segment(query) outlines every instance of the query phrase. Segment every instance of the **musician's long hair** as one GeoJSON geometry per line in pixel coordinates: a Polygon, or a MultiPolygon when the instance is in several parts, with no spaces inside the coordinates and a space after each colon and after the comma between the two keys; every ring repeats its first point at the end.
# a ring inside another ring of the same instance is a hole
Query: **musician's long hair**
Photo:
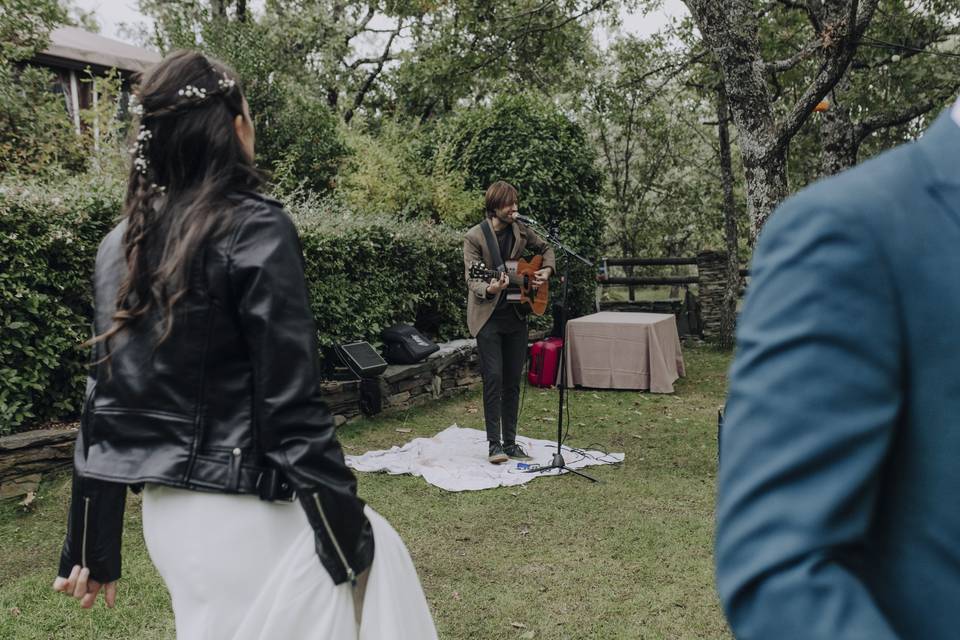
{"type": "Polygon", "coordinates": [[[496,181],[487,188],[485,195],[485,206],[487,218],[491,218],[495,217],[498,210],[518,203],[518,193],[516,188],[508,182],[502,181],[496,181]]]}
{"type": "Polygon", "coordinates": [[[133,94],[132,109],[140,118],[134,122],[133,158],[122,212],[127,224],[122,243],[128,272],[119,288],[111,327],[90,342],[105,343],[109,360],[109,339],[142,321],[149,313],[160,312],[163,330],[158,345],[172,333],[175,306],[187,293],[192,262],[206,242],[226,228],[232,208],[226,197],[235,191],[259,189],[263,179],[238,138],[233,120],[239,115],[246,117],[242,90],[235,72],[221,62],[194,51],[176,51],[144,74],[133,94]]]}

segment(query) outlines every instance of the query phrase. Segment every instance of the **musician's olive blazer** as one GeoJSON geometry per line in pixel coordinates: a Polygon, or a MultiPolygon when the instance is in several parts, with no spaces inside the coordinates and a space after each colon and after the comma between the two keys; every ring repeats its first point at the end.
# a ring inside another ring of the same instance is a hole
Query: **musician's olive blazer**
{"type": "MultiPolygon", "coordinates": [[[[495,268],[495,262],[488,249],[481,225],[492,225],[488,219],[471,228],[465,236],[463,250],[466,283],[468,288],[467,305],[467,322],[470,333],[474,338],[491,316],[503,292],[495,296],[487,297],[486,290],[489,282],[470,280],[469,273],[471,264],[482,261],[490,269],[495,268]]],[[[515,240],[511,257],[504,256],[503,260],[515,260],[524,256],[526,251],[543,256],[543,267],[551,267],[556,272],[555,254],[552,247],[537,235],[533,229],[515,221],[512,225],[515,240]]]]}

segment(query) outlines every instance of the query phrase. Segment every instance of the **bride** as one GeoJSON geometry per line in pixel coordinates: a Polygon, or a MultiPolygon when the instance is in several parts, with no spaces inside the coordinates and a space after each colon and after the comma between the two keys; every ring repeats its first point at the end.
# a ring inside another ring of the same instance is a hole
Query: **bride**
{"type": "Polygon", "coordinates": [[[139,121],[122,220],[103,240],[96,259],[93,358],[75,456],[71,507],[55,590],[74,597],[88,609],[102,593],[108,607],[114,606],[121,569],[121,535],[127,487],[143,492],[143,526],[148,552],[170,590],[179,640],[436,638],[436,630],[406,546],[388,523],[357,498],[355,478],[345,465],[330,413],[319,394],[316,330],[310,309],[297,230],[279,203],[257,193],[262,180],[254,165],[254,125],[234,71],[196,51],[171,53],[145,75],[132,108],[139,121]]]}

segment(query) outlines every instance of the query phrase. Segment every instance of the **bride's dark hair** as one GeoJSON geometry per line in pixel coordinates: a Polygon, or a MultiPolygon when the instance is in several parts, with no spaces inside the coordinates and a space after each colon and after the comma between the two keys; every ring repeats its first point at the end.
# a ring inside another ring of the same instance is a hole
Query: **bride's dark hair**
{"type": "Polygon", "coordinates": [[[177,51],[169,55],[143,75],[130,106],[139,119],[123,212],[127,225],[122,241],[128,270],[119,288],[112,326],[93,342],[105,342],[156,309],[163,315],[161,343],[172,331],[174,306],[188,291],[192,261],[207,240],[226,228],[231,208],[226,196],[239,190],[256,190],[263,179],[244,150],[235,130],[234,118],[244,114],[244,97],[236,74],[224,64],[195,51],[177,51]]]}

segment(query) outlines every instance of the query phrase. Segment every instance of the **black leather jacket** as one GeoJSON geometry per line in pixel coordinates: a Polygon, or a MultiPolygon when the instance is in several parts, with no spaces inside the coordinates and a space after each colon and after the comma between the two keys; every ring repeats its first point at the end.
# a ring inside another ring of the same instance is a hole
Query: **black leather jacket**
{"type": "MultiPolygon", "coordinates": [[[[319,368],[316,329],[309,305],[299,238],[293,222],[278,203],[257,194],[236,195],[227,232],[211,242],[194,259],[188,294],[176,304],[172,334],[158,345],[162,319],[157,312],[110,342],[111,362],[97,365],[90,375],[75,454],[72,505],[58,575],[66,577],[76,563],[89,568],[92,579],[105,583],[119,578],[122,522],[127,487],[153,483],[204,491],[259,494],[263,499],[298,499],[315,531],[318,558],[337,584],[353,579],[371,565],[374,548],[372,532],[335,433],[332,418],[319,393],[319,368]]],[[[126,270],[122,241],[125,226],[123,222],[102,241],[97,257],[94,280],[96,334],[103,333],[110,325],[118,288],[126,270]]],[[[95,363],[104,353],[102,346],[94,351],[95,363]]]]}

